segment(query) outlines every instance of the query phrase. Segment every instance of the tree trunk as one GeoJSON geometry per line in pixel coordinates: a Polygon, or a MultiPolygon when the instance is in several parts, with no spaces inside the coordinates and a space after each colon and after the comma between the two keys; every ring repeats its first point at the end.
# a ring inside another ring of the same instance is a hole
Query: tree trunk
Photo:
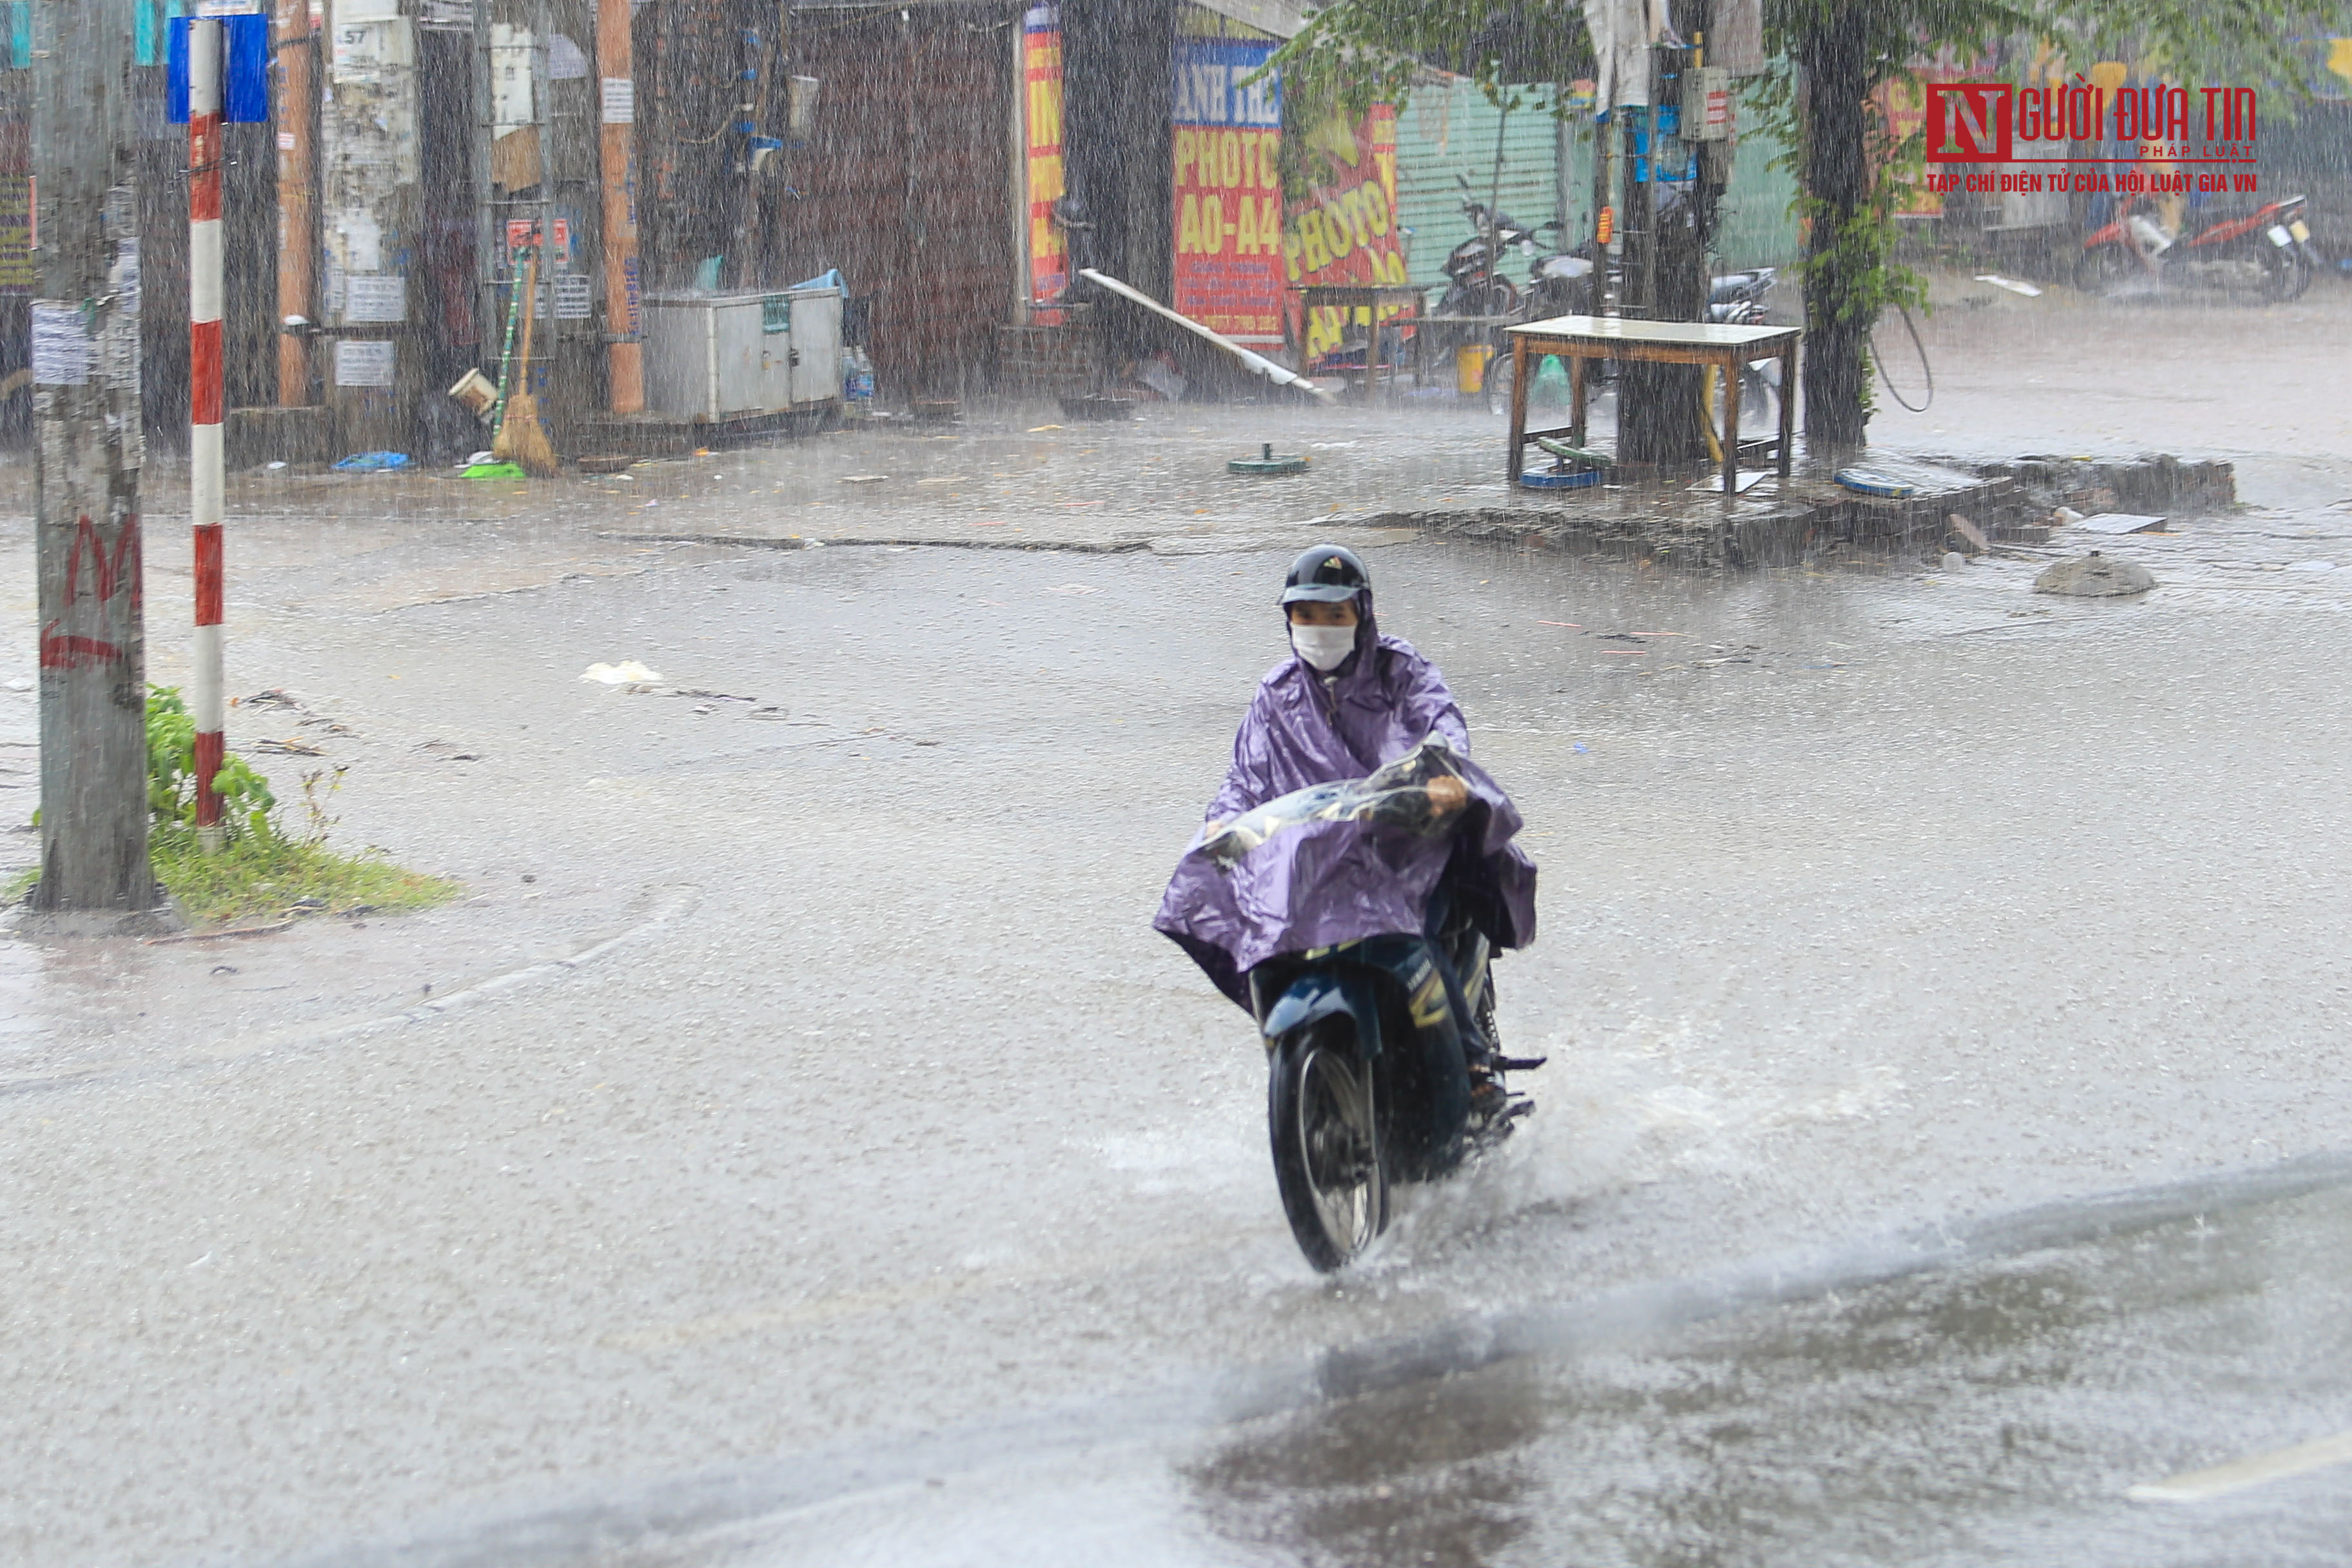
{"type": "Polygon", "coordinates": [[[1868,270],[1884,259],[1884,247],[1852,244],[1853,222],[1867,205],[1871,180],[1865,100],[1870,87],[1865,26],[1859,13],[1843,6],[1824,6],[1798,36],[1796,51],[1806,91],[1802,184],[1813,205],[1808,237],[1804,289],[1806,325],[1803,374],[1804,425],[1809,446],[1834,450],[1858,449],[1865,441],[1868,340],[1876,314],[1866,295],[1868,270]]]}

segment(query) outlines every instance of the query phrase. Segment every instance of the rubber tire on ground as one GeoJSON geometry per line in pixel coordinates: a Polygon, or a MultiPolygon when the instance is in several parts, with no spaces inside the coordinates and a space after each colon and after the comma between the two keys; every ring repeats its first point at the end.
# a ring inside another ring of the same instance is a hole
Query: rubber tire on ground
{"type": "Polygon", "coordinates": [[[2309,288],[2315,270],[2307,258],[2299,251],[2288,253],[2272,247],[2262,253],[2263,280],[2257,295],[2264,303],[2285,303],[2299,298],[2309,288]]]}
{"type": "Polygon", "coordinates": [[[1317,1271],[1330,1272],[1346,1266],[1385,1229],[1388,1218],[1388,1176],[1378,1135],[1370,1066],[1357,1056],[1351,1024],[1346,1018],[1327,1018],[1293,1032],[1278,1043],[1271,1057],[1268,1109],[1273,1163],[1284,1209],[1300,1249],[1317,1271]],[[1310,1161],[1315,1133],[1309,1124],[1333,1079],[1322,1076],[1335,1072],[1358,1089],[1370,1123],[1369,1220],[1356,1237],[1334,1237],[1318,1204],[1310,1161]]]}

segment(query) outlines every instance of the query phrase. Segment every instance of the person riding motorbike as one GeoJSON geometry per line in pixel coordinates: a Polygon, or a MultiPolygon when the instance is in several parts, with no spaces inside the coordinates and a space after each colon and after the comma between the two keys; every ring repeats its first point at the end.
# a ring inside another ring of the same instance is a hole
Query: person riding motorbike
{"type": "MultiPolygon", "coordinates": [[[[1275,887],[1252,889],[1240,909],[1197,855],[1188,855],[1169,885],[1154,926],[1183,947],[1226,995],[1249,1009],[1248,969],[1270,956],[1404,929],[1427,932],[1443,953],[1446,933],[1472,923],[1496,948],[1523,946],[1533,936],[1535,866],[1509,839],[1519,820],[1507,795],[1471,762],[1464,712],[1435,664],[1403,639],[1381,634],[1375,616],[1370,578],[1360,558],[1342,546],[1318,544],[1292,563],[1280,599],[1292,655],[1264,676],[1236,735],[1227,777],[1211,803],[1196,846],[1214,838],[1234,818],[1296,790],[1362,778],[1433,739],[1457,755],[1464,777],[1433,777],[1426,786],[1432,813],[1454,820],[1452,853],[1414,870],[1418,905],[1395,903],[1399,889],[1365,886],[1365,871],[1327,872],[1307,895],[1295,868],[1275,887]],[[1278,898],[1311,907],[1268,910],[1278,898]]],[[[1464,1031],[1473,1106],[1492,1089],[1490,1028],[1464,1031]]],[[[1469,1020],[1458,978],[1441,964],[1459,1017],[1469,1020]]]]}
{"type": "MultiPolygon", "coordinates": [[[[1211,834],[1229,819],[1296,788],[1366,774],[1429,734],[1438,734],[1465,757],[1469,753],[1466,722],[1441,672],[1407,641],[1380,635],[1372,617],[1370,581],[1359,557],[1341,546],[1318,546],[1293,563],[1281,599],[1294,655],[1264,677],[1238,734],[1228,777],[1207,810],[1211,834]],[[1299,744],[1297,724],[1317,715],[1341,749],[1299,744]],[[1345,760],[1358,765],[1352,773],[1329,773],[1328,766],[1345,760]]],[[[1433,806],[1448,815],[1467,804],[1466,785],[1448,777],[1432,782],[1433,806]]]]}

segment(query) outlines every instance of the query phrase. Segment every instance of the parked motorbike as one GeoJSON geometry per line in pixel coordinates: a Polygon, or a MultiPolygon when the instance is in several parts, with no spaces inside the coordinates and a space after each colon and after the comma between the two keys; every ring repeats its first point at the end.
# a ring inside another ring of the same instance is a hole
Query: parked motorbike
{"type": "MultiPolygon", "coordinates": [[[[1777,278],[1777,268],[1758,268],[1749,270],[1721,275],[1712,279],[1706,319],[1711,322],[1736,325],[1766,325],[1770,293],[1777,278]]],[[[1782,395],[1780,362],[1776,359],[1744,364],[1740,369],[1743,424],[1769,431],[1778,431],[1778,398],[1782,395]]]]}
{"type": "MultiPolygon", "coordinates": [[[[1507,1089],[1504,1075],[1541,1067],[1541,1059],[1507,1059],[1497,1053],[1490,943],[1443,881],[1423,932],[1381,935],[1268,960],[1248,973],[1249,998],[1269,1057],[1269,1135],[1278,1190],[1296,1240],[1315,1268],[1334,1271],[1360,1255],[1386,1228],[1391,1184],[1437,1179],[1456,1168],[1469,1153],[1501,1142],[1533,1102],[1507,1089]]],[[[1364,779],[1296,791],[1243,815],[1201,847],[1227,869],[1270,838],[1313,822],[1360,822],[1426,836],[1463,831],[1463,813],[1442,816],[1433,807],[1427,785],[1440,776],[1463,776],[1453,752],[1434,738],[1364,779]]]]}
{"type": "Polygon", "coordinates": [[[2160,222],[2154,198],[2137,195],[2126,200],[2113,221],[2085,237],[2075,273],[2076,285],[2086,292],[2106,295],[2137,279],[2152,277],[2167,284],[2248,293],[2265,302],[2284,302],[2299,297],[2309,286],[2317,264],[2307,223],[2307,197],[2298,195],[2267,203],[2247,216],[2206,217],[2192,213],[2188,231],[2178,234],[2160,222]]]}
{"type": "MultiPolygon", "coordinates": [[[[1501,317],[1515,314],[1521,305],[1519,290],[1500,270],[1505,258],[1515,249],[1533,256],[1536,234],[1559,227],[1557,221],[1531,226],[1466,195],[1461,208],[1474,233],[1451,251],[1441,268],[1449,283],[1435,310],[1438,315],[1501,317]]],[[[1467,179],[1457,175],[1457,182],[1467,191],[1467,179]]]]}

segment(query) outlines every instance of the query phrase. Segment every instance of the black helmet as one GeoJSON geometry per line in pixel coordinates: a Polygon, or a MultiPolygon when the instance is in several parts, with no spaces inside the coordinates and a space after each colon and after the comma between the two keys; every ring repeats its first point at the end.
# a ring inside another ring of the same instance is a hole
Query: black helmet
{"type": "Polygon", "coordinates": [[[1345,602],[1370,590],[1370,575],[1356,553],[1335,543],[1312,547],[1297,557],[1290,569],[1280,602],[1284,606],[1298,601],[1345,602]]]}

